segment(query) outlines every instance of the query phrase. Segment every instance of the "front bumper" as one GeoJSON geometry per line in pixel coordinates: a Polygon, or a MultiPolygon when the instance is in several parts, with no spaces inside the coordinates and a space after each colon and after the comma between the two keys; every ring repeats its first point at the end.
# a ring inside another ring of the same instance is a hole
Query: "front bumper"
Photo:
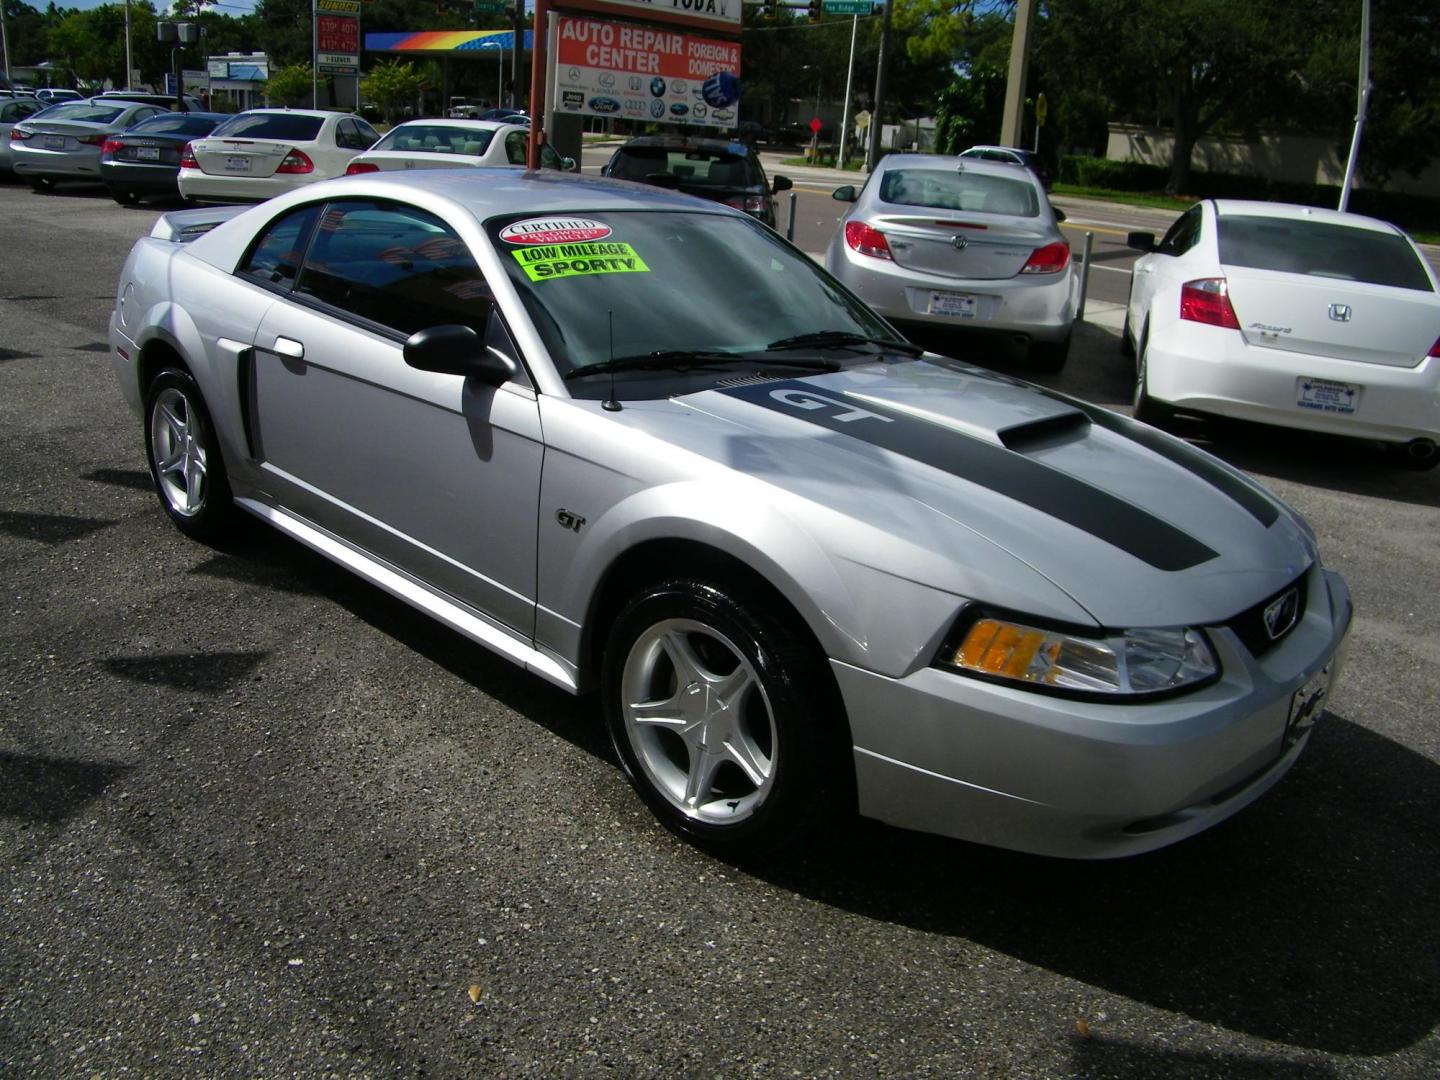
{"type": "Polygon", "coordinates": [[[1164,847],[1222,821],[1259,797],[1290,770],[1309,740],[1310,727],[1290,729],[1291,701],[1305,684],[1328,668],[1333,690],[1353,609],[1342,578],[1317,567],[1308,576],[1306,614],[1285,639],[1262,657],[1254,658],[1228,628],[1209,631],[1224,672],[1220,681],[1192,692],[1150,703],[1126,705],[1077,701],[974,680],[931,667],[897,680],[831,661],[850,717],[860,813],[897,826],[1045,855],[1074,858],[1120,857],[1164,847]]]}
{"type": "Polygon", "coordinates": [[[1058,343],[1069,337],[1075,317],[1076,278],[1073,261],[1062,273],[981,280],[952,278],[903,268],[892,261],[859,254],[848,247],[838,231],[827,252],[825,268],[880,314],[894,322],[1022,334],[1033,340],[1058,343]],[[932,297],[937,293],[974,297],[973,312],[967,316],[935,313],[932,297]]]}
{"type": "Polygon", "coordinates": [[[1310,431],[1401,443],[1420,438],[1440,439],[1440,358],[1427,358],[1414,367],[1397,367],[1247,345],[1239,331],[1179,321],[1149,339],[1146,353],[1148,392],[1156,400],[1184,409],[1310,431]],[[1358,387],[1353,413],[1321,411],[1297,405],[1302,381],[1321,380],[1358,387]]]}

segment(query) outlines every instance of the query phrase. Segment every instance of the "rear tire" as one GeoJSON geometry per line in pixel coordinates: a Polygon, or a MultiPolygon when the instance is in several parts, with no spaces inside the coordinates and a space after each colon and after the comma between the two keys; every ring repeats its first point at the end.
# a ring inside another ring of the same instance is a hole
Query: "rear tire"
{"type": "Polygon", "coordinates": [[[30,178],[30,184],[34,192],[41,194],[47,194],[52,192],[55,188],[55,181],[48,177],[35,176],[30,178]]]}
{"type": "Polygon", "coordinates": [[[1150,397],[1148,393],[1148,332],[1142,341],[1136,365],[1136,378],[1133,403],[1133,419],[1158,427],[1162,426],[1173,415],[1173,411],[1169,406],[1150,397]]]}
{"type": "Polygon", "coordinates": [[[833,683],[813,645],[775,612],[776,602],[744,582],[727,578],[682,577],[648,586],[634,596],[619,615],[609,635],[604,660],[602,696],[607,724],[620,764],[640,797],[667,828],[695,844],[730,857],[748,857],[818,839],[847,811],[841,794],[853,781],[853,767],[833,683]]]}
{"type": "Polygon", "coordinates": [[[110,192],[114,201],[123,206],[131,206],[139,204],[142,198],[140,194],[134,190],[111,187],[110,192]]]}
{"type": "Polygon", "coordinates": [[[1068,334],[1061,342],[1030,341],[1028,362],[1032,368],[1043,373],[1060,373],[1067,362],[1072,338],[1072,334],[1068,334]]]}
{"type": "Polygon", "coordinates": [[[176,528],[193,538],[212,543],[232,533],[238,516],[215,431],[194,378],[181,368],[169,368],[160,372],[149,385],[145,398],[145,429],[147,460],[160,504],[176,528]]]}

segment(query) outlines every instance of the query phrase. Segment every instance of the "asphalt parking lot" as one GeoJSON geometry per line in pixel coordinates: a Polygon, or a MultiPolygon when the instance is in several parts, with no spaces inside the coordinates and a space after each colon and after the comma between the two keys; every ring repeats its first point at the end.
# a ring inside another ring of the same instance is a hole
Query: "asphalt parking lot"
{"type": "MultiPolygon", "coordinates": [[[[610,756],[594,702],[568,698],[289,541],[253,527],[217,549],[184,540],[164,519],[149,488],[139,422],[123,404],[110,369],[104,331],[124,253],[163,208],[121,209],[99,190],[46,196],[0,184],[0,578],[5,592],[0,671],[0,1077],[122,1076],[1113,1077],[1426,1077],[1440,1072],[1440,732],[1440,473],[1398,471],[1372,446],[1242,425],[1179,420],[1174,430],[1256,476],[1309,517],[1327,563],[1347,576],[1357,608],[1346,673],[1298,768],[1265,799],[1214,831],[1151,856],[1097,865],[1034,858],[867,825],[838,827],[826,846],[787,863],[731,866],[673,840],[635,800],[610,756]]],[[[1047,383],[1108,407],[1129,408],[1132,369],[1116,350],[1117,310],[1092,306],[1065,372],[1047,383]]],[[[955,354],[1010,370],[1011,359],[955,342],[955,354]]]]}

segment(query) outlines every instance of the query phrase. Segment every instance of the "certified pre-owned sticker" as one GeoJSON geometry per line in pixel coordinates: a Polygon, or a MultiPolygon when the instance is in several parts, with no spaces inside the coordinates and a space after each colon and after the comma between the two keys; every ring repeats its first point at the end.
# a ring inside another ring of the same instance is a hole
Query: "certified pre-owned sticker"
{"type": "Polygon", "coordinates": [[[504,227],[499,234],[500,238],[510,244],[533,245],[566,244],[602,240],[612,234],[610,226],[598,220],[578,218],[535,218],[518,221],[504,227]]]}
{"type": "Polygon", "coordinates": [[[561,278],[617,273],[649,272],[649,268],[628,243],[610,242],[581,243],[545,245],[515,249],[512,253],[531,282],[537,282],[561,278]]]}

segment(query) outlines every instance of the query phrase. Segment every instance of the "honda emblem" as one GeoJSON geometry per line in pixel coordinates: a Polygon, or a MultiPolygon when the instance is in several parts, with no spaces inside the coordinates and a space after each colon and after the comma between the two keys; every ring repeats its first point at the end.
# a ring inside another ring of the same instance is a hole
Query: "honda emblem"
{"type": "Polygon", "coordinates": [[[1341,322],[1350,322],[1352,315],[1352,310],[1350,306],[1346,304],[1336,303],[1329,304],[1329,318],[1334,321],[1341,322]]]}

